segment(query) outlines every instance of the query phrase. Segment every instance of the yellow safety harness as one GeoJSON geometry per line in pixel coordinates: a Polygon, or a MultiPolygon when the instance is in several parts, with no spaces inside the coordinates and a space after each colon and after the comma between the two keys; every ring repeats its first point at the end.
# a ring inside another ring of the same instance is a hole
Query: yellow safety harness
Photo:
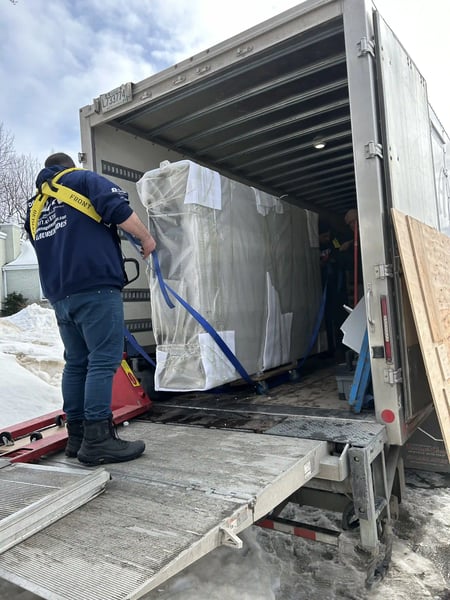
{"type": "Polygon", "coordinates": [[[37,191],[36,197],[30,209],[30,228],[33,239],[35,238],[40,216],[47,201],[50,197],[55,198],[82,212],[97,222],[101,222],[102,218],[97,212],[89,199],[83,195],[61,184],[57,183],[62,176],[73,171],[83,169],[75,168],[69,168],[60,172],[52,179],[44,182],[37,191]]]}

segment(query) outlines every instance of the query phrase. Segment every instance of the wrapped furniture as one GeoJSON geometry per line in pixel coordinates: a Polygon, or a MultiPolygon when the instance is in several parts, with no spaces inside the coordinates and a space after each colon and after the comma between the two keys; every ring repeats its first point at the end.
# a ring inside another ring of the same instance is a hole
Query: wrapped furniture
{"type": "MultiPolygon", "coordinates": [[[[316,215],[223,176],[216,172],[184,159],[175,163],[163,163],[160,168],[146,173],[137,184],[139,196],[148,213],[151,230],[156,240],[161,272],[165,282],[208,321],[223,339],[249,374],[257,374],[299,359],[307,350],[319,309],[321,289],[316,215]]],[[[174,297],[170,297],[176,307],[171,309],[165,301],[153,268],[150,278],[153,329],[157,346],[157,366],[155,376],[155,389],[169,391],[207,390],[238,379],[239,374],[211,336],[174,297]]]]}

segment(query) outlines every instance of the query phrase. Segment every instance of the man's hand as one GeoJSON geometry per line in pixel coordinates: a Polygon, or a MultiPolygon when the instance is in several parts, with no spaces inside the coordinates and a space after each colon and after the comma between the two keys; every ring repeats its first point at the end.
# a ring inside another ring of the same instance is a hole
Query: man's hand
{"type": "Polygon", "coordinates": [[[123,230],[137,238],[141,243],[141,254],[144,259],[146,259],[156,247],[156,242],[145,226],[134,211],[128,219],[118,225],[123,229],[123,230]]]}
{"type": "Polygon", "coordinates": [[[141,240],[141,254],[144,259],[148,258],[149,255],[153,252],[156,247],[156,243],[153,237],[149,234],[150,235],[143,240],[141,240]]]}

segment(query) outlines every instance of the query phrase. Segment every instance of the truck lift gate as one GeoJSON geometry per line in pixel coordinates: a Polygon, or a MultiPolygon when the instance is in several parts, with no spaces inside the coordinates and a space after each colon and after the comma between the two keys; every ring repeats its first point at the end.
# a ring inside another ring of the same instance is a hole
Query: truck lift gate
{"type": "MultiPolygon", "coordinates": [[[[129,427],[133,438],[145,439],[147,450],[137,461],[107,466],[111,477],[105,492],[32,536],[0,554],[0,577],[49,600],[118,600],[139,598],[208,553],[223,544],[239,548],[243,544],[237,534],[263,517],[319,473],[320,462],[327,454],[327,442],[321,441],[235,431],[133,421],[129,427]]],[[[56,468],[75,464],[61,453],[45,461],[56,468]]],[[[77,470],[85,472],[92,469],[77,466],[77,470]]]]}

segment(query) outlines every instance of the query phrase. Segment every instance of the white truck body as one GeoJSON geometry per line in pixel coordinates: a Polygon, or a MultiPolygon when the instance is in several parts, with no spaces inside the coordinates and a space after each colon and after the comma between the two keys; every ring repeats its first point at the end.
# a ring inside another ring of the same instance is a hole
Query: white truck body
{"type": "MultiPolygon", "coordinates": [[[[390,444],[402,445],[433,407],[417,339],[410,335],[408,300],[402,285],[389,208],[393,207],[443,231],[450,232],[446,154],[449,140],[429,106],[425,81],[391,30],[368,0],[310,0],[256,27],[135,84],[128,83],[100,97],[81,110],[82,155],[83,165],[114,179],[129,192],[134,208],[146,219],[136,195],[135,182],[144,172],[158,167],[162,160],[190,159],[288,201],[316,211],[337,222],[350,207],[358,208],[376,418],[381,423],[386,410],[395,416],[386,425],[390,444]],[[385,336],[380,301],[387,300],[389,334],[393,341],[391,357],[384,353],[385,336]],[[313,146],[313,139],[320,137],[328,143],[321,155],[313,146]]],[[[145,303],[128,303],[127,317],[135,333],[149,326],[147,283],[142,275],[138,291],[145,303]]],[[[150,337],[136,336],[143,345],[150,337]]]]}

